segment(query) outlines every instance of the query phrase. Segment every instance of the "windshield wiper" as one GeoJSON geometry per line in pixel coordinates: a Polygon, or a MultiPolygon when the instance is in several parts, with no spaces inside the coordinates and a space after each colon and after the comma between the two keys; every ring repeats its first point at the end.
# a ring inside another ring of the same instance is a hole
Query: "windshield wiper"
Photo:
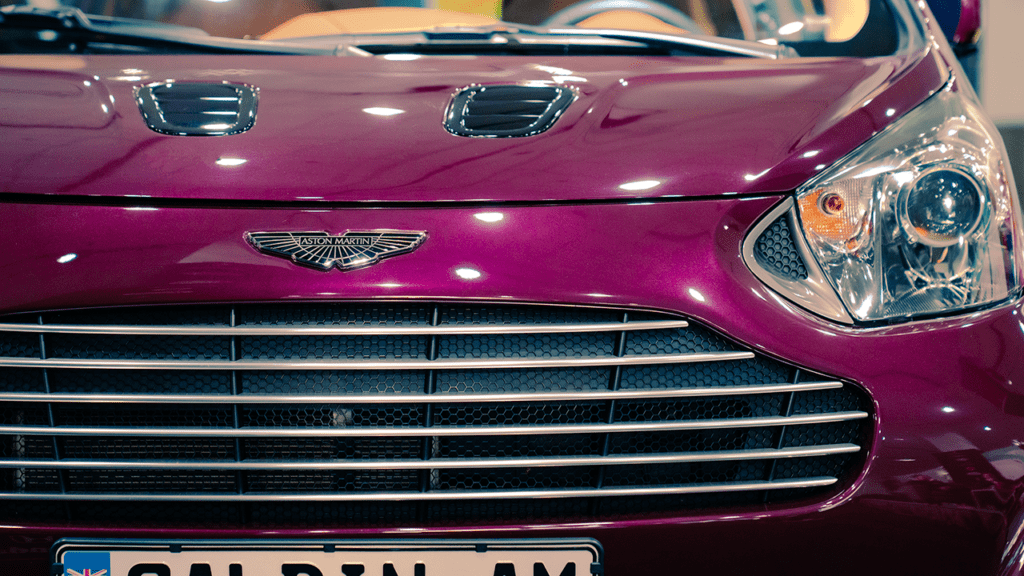
{"type": "Polygon", "coordinates": [[[560,29],[546,29],[545,34],[557,36],[593,36],[604,38],[630,41],[675,48],[704,55],[729,55],[776,59],[797,57],[798,53],[792,47],[780,45],[770,45],[757,42],[711,36],[683,35],[612,29],[558,28],[560,29]]]}
{"type": "Polygon", "coordinates": [[[267,54],[334,55],[336,48],[299,44],[235,39],[210,36],[200,29],[141,20],[88,15],[76,8],[44,9],[28,6],[9,6],[0,9],[0,53],[80,53],[103,54],[132,52],[141,53],[267,54]]]}
{"type": "Polygon", "coordinates": [[[373,54],[385,54],[397,52],[411,52],[427,54],[527,54],[531,55],[634,54],[639,53],[665,55],[737,56],[775,59],[798,56],[791,47],[769,45],[755,42],[697,35],[677,35],[624,30],[561,28],[556,29],[505,23],[486,27],[442,28],[424,31],[384,34],[350,34],[326,36],[306,39],[309,43],[342,44],[352,53],[373,54]]]}

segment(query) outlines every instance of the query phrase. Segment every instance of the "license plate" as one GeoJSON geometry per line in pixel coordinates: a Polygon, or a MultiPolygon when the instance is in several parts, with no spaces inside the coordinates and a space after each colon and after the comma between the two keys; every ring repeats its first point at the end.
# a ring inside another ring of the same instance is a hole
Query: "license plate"
{"type": "Polygon", "coordinates": [[[591,539],[515,540],[398,540],[278,541],[144,541],[65,539],[53,546],[54,574],[65,576],[586,576],[603,573],[603,554],[599,543],[591,539]]]}

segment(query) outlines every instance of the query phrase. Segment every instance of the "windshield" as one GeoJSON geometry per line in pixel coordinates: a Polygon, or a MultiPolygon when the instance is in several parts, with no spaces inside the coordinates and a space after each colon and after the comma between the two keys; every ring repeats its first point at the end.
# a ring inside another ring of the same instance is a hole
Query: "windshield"
{"type": "MultiPolygon", "coordinates": [[[[87,15],[87,22],[116,27],[126,34],[132,26],[119,19],[132,19],[150,23],[136,28],[165,33],[173,28],[152,23],[193,28],[191,35],[203,32],[213,37],[266,41],[304,43],[339,35],[374,35],[380,45],[380,35],[459,29],[485,29],[493,31],[536,34],[550,30],[597,31],[622,30],[667,36],[711,37],[793,48],[791,56],[878,56],[896,53],[906,42],[908,26],[901,6],[886,0],[620,0],[131,0],[0,0],[0,5],[30,6],[44,11],[75,7],[87,15]]],[[[7,46],[7,52],[41,50],[20,50],[7,46]]]]}

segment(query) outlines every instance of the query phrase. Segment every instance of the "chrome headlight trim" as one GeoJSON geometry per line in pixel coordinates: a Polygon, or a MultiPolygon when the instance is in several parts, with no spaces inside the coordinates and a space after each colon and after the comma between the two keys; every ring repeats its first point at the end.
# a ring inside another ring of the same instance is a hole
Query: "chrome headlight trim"
{"type": "Polygon", "coordinates": [[[838,297],[824,273],[813,256],[800,228],[795,212],[795,202],[793,198],[787,198],[768,213],[757,223],[747,236],[742,247],[743,259],[753,274],[772,289],[801,307],[833,321],[851,325],[854,321],[838,297]],[[775,273],[762,266],[755,254],[756,242],[768,228],[781,217],[787,218],[791,230],[794,246],[807,271],[807,279],[794,280],[775,273]]]}

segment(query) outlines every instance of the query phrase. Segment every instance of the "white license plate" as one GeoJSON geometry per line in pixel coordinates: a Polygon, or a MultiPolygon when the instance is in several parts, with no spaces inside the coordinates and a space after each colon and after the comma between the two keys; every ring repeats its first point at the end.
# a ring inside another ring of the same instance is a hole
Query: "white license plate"
{"type": "Polygon", "coordinates": [[[55,573],[64,576],[587,576],[603,573],[601,545],[590,539],[520,540],[446,540],[286,541],[140,541],[71,539],[58,541],[53,548],[55,573]]]}

